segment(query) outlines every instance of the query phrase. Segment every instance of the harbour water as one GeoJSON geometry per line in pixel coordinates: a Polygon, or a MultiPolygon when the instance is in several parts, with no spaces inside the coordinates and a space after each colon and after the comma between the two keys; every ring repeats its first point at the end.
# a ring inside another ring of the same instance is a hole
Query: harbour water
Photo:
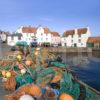
{"type": "Polygon", "coordinates": [[[96,52],[94,52],[89,54],[85,53],[78,53],[80,54],[76,53],[62,53],[61,55],[63,59],[63,61],[67,64],[69,64],[80,80],[92,87],[99,91],[100,91],[100,51],[96,52]]]}

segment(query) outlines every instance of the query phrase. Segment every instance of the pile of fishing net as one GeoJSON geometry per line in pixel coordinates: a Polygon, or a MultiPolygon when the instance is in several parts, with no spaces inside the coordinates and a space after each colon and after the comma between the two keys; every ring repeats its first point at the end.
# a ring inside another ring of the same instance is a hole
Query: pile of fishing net
{"type": "MultiPolygon", "coordinates": [[[[82,97],[80,94],[82,94],[81,84],[74,80],[74,76],[72,74],[70,70],[69,72],[69,66],[61,62],[57,61],[55,56],[47,51],[46,49],[41,48],[32,48],[30,52],[30,50],[25,50],[29,52],[22,53],[25,51],[21,51],[16,54],[16,58],[12,60],[5,64],[4,61],[1,65],[0,63],[0,76],[2,77],[2,81],[4,85],[4,88],[8,90],[13,90],[13,93],[5,96],[5,100],[82,100],[82,97]],[[79,99],[80,97],[81,99],[79,99]]],[[[84,87],[85,92],[84,92],[86,100],[99,100],[97,95],[92,91],[88,88],[84,87]]]]}

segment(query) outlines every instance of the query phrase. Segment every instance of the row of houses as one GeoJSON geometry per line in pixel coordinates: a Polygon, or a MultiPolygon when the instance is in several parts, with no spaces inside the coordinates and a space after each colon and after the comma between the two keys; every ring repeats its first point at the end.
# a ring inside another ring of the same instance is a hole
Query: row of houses
{"type": "Polygon", "coordinates": [[[50,45],[56,44],[60,44],[61,46],[72,47],[96,47],[100,48],[100,37],[91,37],[91,32],[89,28],[89,27],[84,28],[80,28],[71,30],[67,30],[63,33],[62,37],[58,32],[52,31],[47,27],[43,27],[39,26],[40,27],[25,26],[21,26],[21,27],[17,29],[15,33],[11,34],[8,34],[7,39],[7,44],[10,45],[14,45],[17,43],[15,42],[22,41],[26,41],[29,45],[32,42],[36,42],[39,44],[37,45],[42,45],[44,43],[50,43],[50,45]]]}
{"type": "Polygon", "coordinates": [[[16,44],[16,42],[21,41],[27,41],[28,45],[29,44],[32,42],[36,42],[39,44],[37,45],[42,45],[44,43],[50,43],[50,45],[53,44],[60,44],[61,42],[61,38],[59,33],[58,32],[54,32],[49,29],[50,28],[44,27],[46,28],[40,27],[36,27],[38,28],[29,26],[27,27],[23,27],[23,26],[19,28],[18,28],[15,33],[16,34],[11,34],[8,36],[7,43],[8,45],[12,45],[13,44],[11,43],[16,44]]]}

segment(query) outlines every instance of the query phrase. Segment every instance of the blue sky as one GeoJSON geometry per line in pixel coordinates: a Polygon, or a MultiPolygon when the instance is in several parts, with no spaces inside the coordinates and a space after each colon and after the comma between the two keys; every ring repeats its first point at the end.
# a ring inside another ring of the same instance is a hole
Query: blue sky
{"type": "Polygon", "coordinates": [[[1,0],[0,3],[0,29],[3,30],[14,31],[19,27],[22,25],[29,25],[36,26],[40,25],[49,27],[52,31],[58,31],[59,33],[63,33],[65,29],[66,30],[76,28],[86,27],[89,26],[93,36],[100,36],[100,21],[99,23],[100,15],[100,0],[1,0]]]}

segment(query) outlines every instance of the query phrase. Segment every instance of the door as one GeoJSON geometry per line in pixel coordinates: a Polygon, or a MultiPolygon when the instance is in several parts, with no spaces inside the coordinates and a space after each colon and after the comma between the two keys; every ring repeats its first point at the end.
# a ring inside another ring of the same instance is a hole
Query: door
{"type": "Polygon", "coordinates": [[[74,43],[74,47],[77,47],[77,45],[78,44],[74,43]]]}

